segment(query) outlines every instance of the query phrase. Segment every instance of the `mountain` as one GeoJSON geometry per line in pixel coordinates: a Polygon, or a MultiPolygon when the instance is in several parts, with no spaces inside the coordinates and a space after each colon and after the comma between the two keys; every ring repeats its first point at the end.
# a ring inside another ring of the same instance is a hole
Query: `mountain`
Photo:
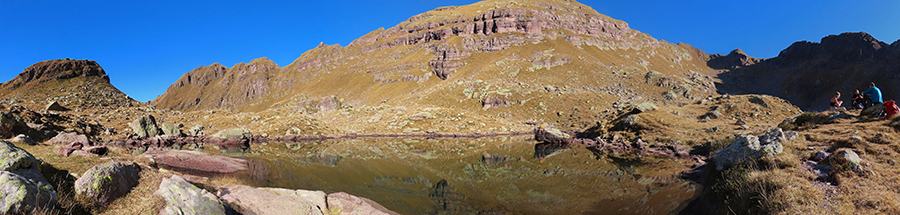
{"type": "Polygon", "coordinates": [[[417,108],[435,108],[462,113],[475,113],[514,121],[581,122],[577,124],[593,123],[599,113],[643,101],[655,101],[661,104],[677,104],[680,99],[699,99],[715,94],[713,80],[714,70],[707,66],[708,54],[687,44],[674,44],[656,39],[629,27],[627,23],[598,13],[590,7],[574,1],[554,0],[529,1],[525,3],[489,0],[470,5],[442,7],[414,16],[390,29],[378,29],[355,40],[346,47],[322,44],[304,53],[291,64],[280,67],[264,57],[228,68],[217,63],[188,72],[150,103],[158,108],[185,111],[221,108],[244,112],[280,108],[300,113],[318,112],[325,105],[327,110],[382,105],[404,106],[413,105],[417,108]]]}
{"type": "Polygon", "coordinates": [[[0,98],[7,103],[20,103],[15,101],[30,101],[26,103],[42,106],[56,101],[68,107],[91,108],[108,107],[110,108],[132,106],[135,101],[110,84],[109,77],[97,62],[87,60],[59,59],[39,62],[34,64],[12,79],[0,85],[0,98]]]}
{"type": "MultiPolygon", "coordinates": [[[[720,93],[736,94],[767,94],[783,98],[805,110],[823,110],[828,108],[830,99],[836,91],[842,93],[842,99],[847,102],[856,88],[861,92],[868,88],[869,82],[875,82],[882,92],[886,100],[900,100],[900,40],[889,45],[863,32],[825,36],[820,42],[801,41],[793,43],[776,57],[762,60],[747,57],[747,62],[736,62],[731,59],[740,58],[737,54],[730,58],[731,62],[718,64],[713,59],[709,66],[726,71],[718,76],[722,81],[716,85],[720,93]]],[[[720,57],[724,62],[732,54],[720,57]]]]}

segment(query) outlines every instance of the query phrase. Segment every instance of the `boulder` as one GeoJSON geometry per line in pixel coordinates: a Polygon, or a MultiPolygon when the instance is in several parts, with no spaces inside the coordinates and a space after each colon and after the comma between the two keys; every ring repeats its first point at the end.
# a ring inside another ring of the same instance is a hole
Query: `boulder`
{"type": "Polygon", "coordinates": [[[845,165],[852,170],[857,171],[862,171],[862,167],[861,162],[863,161],[859,156],[859,155],[852,150],[848,149],[838,149],[831,158],[831,163],[838,165],[845,165]]]}
{"type": "Polygon", "coordinates": [[[321,214],[327,210],[326,199],[326,194],[321,191],[292,190],[279,188],[257,188],[241,185],[230,185],[218,191],[219,197],[224,203],[231,205],[238,212],[245,214],[321,214]]]}
{"type": "Polygon", "coordinates": [[[165,167],[169,167],[179,171],[188,171],[202,173],[222,173],[224,174],[237,172],[248,169],[246,160],[241,159],[209,154],[201,152],[181,150],[169,150],[163,151],[151,149],[143,153],[142,156],[151,157],[156,163],[165,167]]]}
{"type": "Polygon", "coordinates": [[[74,133],[61,132],[47,142],[52,145],[71,145],[75,143],[81,144],[81,146],[87,146],[91,145],[91,143],[87,136],[79,134],[74,133]]]}
{"type": "Polygon", "coordinates": [[[19,116],[8,112],[0,112],[0,138],[6,139],[7,138],[11,138],[19,134],[33,134],[36,132],[24,122],[22,120],[19,116]]]}
{"type": "Polygon", "coordinates": [[[644,103],[637,104],[633,106],[632,113],[636,114],[650,111],[656,110],[660,109],[657,106],[652,103],[648,102],[644,102],[644,103]]]}
{"type": "Polygon", "coordinates": [[[146,115],[142,117],[134,120],[133,122],[129,123],[129,125],[133,131],[137,134],[138,137],[143,138],[158,136],[161,132],[157,126],[155,118],[151,115],[146,115]]]}
{"type": "Polygon", "coordinates": [[[159,214],[173,215],[194,214],[225,214],[225,208],[215,195],[203,189],[201,189],[188,182],[182,176],[174,175],[170,178],[163,178],[158,190],[154,194],[161,196],[166,200],[166,207],[160,211],[159,214]]]}
{"type": "Polygon", "coordinates": [[[66,111],[70,109],[64,107],[57,102],[58,101],[53,101],[46,106],[45,110],[48,111],[66,111]]]}
{"type": "Polygon", "coordinates": [[[758,137],[756,136],[750,135],[737,138],[734,142],[722,149],[716,151],[713,160],[715,161],[717,170],[722,170],[733,165],[737,165],[756,160],[765,156],[774,156],[782,152],[783,152],[784,147],[779,141],[784,141],[784,134],[780,128],[776,128],[771,130],[764,135],[758,137]]]}
{"type": "Polygon", "coordinates": [[[137,164],[131,163],[129,164],[111,161],[106,163],[93,167],[87,171],[79,178],[75,182],[74,188],[77,195],[83,196],[94,201],[96,203],[103,205],[109,204],[116,199],[124,196],[131,191],[132,188],[138,185],[140,168],[137,164]]]}
{"type": "Polygon", "coordinates": [[[176,126],[168,123],[162,123],[161,127],[163,132],[164,136],[169,137],[179,137],[183,136],[183,134],[181,130],[176,126]]]}
{"type": "Polygon", "coordinates": [[[204,135],[203,129],[204,131],[205,127],[202,125],[197,125],[188,130],[189,135],[192,136],[200,136],[204,135]]]}
{"type": "Polygon", "coordinates": [[[249,131],[241,129],[227,129],[220,131],[213,135],[211,136],[214,137],[225,139],[249,139],[251,135],[249,131]]]}
{"type": "Polygon", "coordinates": [[[40,185],[34,183],[33,181],[14,173],[6,171],[0,171],[0,199],[0,213],[5,214],[24,214],[31,213],[34,209],[50,207],[55,201],[55,193],[43,191],[40,185]]]}
{"type": "Polygon", "coordinates": [[[377,203],[369,199],[355,196],[342,192],[334,193],[327,195],[327,202],[329,207],[329,211],[333,213],[338,212],[343,215],[358,214],[367,214],[371,215],[382,214],[400,214],[389,210],[377,203]]]}
{"type": "Polygon", "coordinates": [[[567,143],[572,139],[571,135],[565,133],[555,128],[553,128],[548,126],[542,125],[534,130],[535,140],[544,142],[553,143],[567,143]]]}
{"type": "Polygon", "coordinates": [[[26,213],[37,207],[44,207],[49,206],[55,202],[57,197],[55,190],[39,171],[40,161],[26,151],[13,145],[13,144],[7,141],[0,140],[0,197],[0,214],[21,213],[26,213]]]}
{"type": "Polygon", "coordinates": [[[11,142],[15,143],[31,145],[36,145],[37,143],[25,134],[19,134],[19,135],[12,139],[11,138],[11,142]]]}

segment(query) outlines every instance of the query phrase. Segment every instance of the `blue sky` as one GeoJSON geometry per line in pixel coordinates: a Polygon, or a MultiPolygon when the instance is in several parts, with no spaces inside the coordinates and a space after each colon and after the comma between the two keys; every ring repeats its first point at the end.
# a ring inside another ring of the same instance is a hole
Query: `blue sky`
{"type": "MultiPolygon", "coordinates": [[[[106,70],[115,86],[139,101],[152,100],[185,73],[197,67],[218,62],[227,66],[261,57],[268,57],[281,66],[287,65],[302,54],[320,43],[347,45],[353,40],[380,27],[389,28],[415,15],[441,6],[470,4],[477,1],[446,0],[442,1],[416,0],[388,1],[166,1],[69,1],[3,0],[0,4],[0,81],[10,80],[33,63],[45,60],[67,58],[96,60],[106,70]]],[[[798,0],[794,1],[727,1],[721,0],[657,1],[583,0],[581,2],[608,16],[628,22],[632,28],[673,43],[686,42],[710,53],[727,53],[738,47],[754,57],[773,57],[793,42],[802,40],[817,41],[830,34],[864,31],[889,44],[900,39],[900,1],[889,0],[831,1],[798,0]]]]}

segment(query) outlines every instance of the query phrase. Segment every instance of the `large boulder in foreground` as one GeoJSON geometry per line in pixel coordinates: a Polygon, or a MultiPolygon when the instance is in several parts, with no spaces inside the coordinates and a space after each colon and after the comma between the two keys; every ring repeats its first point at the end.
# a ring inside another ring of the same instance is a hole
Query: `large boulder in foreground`
{"type": "Polygon", "coordinates": [[[766,156],[774,156],[783,152],[784,146],[778,141],[785,141],[785,136],[780,127],[769,131],[764,135],[758,137],[751,135],[740,137],[736,139],[729,145],[715,152],[713,159],[715,161],[717,170],[722,170],[728,167],[741,164],[759,159],[766,156]]]}
{"type": "Polygon", "coordinates": [[[166,203],[165,208],[160,211],[159,214],[173,215],[200,214],[225,214],[225,208],[215,195],[203,189],[199,188],[188,182],[183,178],[174,174],[171,178],[163,178],[158,190],[154,194],[162,196],[166,203]]]}
{"type": "Polygon", "coordinates": [[[150,157],[158,164],[179,171],[185,171],[195,173],[233,173],[247,169],[247,164],[246,160],[241,159],[209,154],[201,152],[182,150],[163,150],[150,149],[142,155],[150,157]]]}
{"type": "Polygon", "coordinates": [[[138,185],[140,167],[136,164],[132,163],[129,164],[111,161],[106,163],[93,167],[84,173],[82,177],[78,178],[75,182],[75,190],[76,194],[86,197],[101,205],[106,205],[116,199],[124,196],[131,191],[132,188],[138,185]]]}
{"type": "Polygon", "coordinates": [[[57,196],[55,191],[39,171],[40,161],[26,151],[13,145],[12,143],[6,141],[0,140],[0,201],[0,214],[25,213],[30,212],[35,208],[52,206],[56,200],[57,196]]]}
{"type": "Polygon", "coordinates": [[[257,188],[241,185],[230,185],[219,191],[219,196],[223,202],[232,206],[238,212],[245,214],[322,214],[327,211],[326,198],[326,194],[322,191],[293,190],[278,188],[257,188]]]}
{"type": "Polygon", "coordinates": [[[129,125],[134,132],[135,132],[137,136],[141,138],[154,137],[160,134],[161,132],[157,126],[155,118],[151,115],[146,115],[142,117],[134,120],[133,122],[129,123],[129,125]]]}
{"type": "Polygon", "coordinates": [[[394,215],[399,213],[394,212],[369,199],[355,196],[342,192],[329,194],[327,197],[327,202],[331,213],[338,212],[343,215],[361,215],[365,214],[370,215],[394,215]]]}

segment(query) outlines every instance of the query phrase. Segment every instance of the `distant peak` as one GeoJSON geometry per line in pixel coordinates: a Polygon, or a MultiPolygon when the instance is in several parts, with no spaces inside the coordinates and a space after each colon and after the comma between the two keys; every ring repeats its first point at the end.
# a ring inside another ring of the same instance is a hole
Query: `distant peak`
{"type": "Polygon", "coordinates": [[[279,67],[275,62],[271,60],[266,57],[259,57],[261,58],[257,58],[249,62],[251,63],[248,64],[259,64],[272,66],[277,67],[279,67]]]}
{"type": "Polygon", "coordinates": [[[67,79],[82,76],[94,76],[102,78],[108,82],[109,78],[97,62],[89,60],[76,60],[67,58],[67,59],[48,60],[36,63],[27,68],[15,78],[3,84],[6,85],[18,85],[30,82],[41,82],[50,80],[67,79]]]}
{"type": "Polygon", "coordinates": [[[732,56],[730,55],[744,56],[748,56],[743,50],[739,49],[736,49],[732,51],[727,55],[732,56]]]}

